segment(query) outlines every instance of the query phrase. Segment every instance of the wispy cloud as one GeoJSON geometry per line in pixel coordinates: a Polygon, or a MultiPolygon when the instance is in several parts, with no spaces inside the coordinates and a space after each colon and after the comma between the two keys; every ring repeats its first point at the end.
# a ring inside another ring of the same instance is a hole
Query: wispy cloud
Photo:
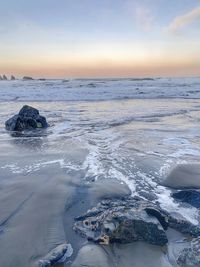
{"type": "Polygon", "coordinates": [[[135,9],[135,19],[137,24],[140,29],[144,31],[148,31],[151,30],[153,21],[153,16],[151,12],[148,8],[140,6],[135,9]]]}
{"type": "Polygon", "coordinates": [[[187,13],[180,16],[177,16],[170,24],[167,28],[168,32],[175,33],[176,33],[183,28],[183,27],[188,25],[194,22],[195,21],[200,20],[200,7],[196,7],[196,8],[187,13]]]}

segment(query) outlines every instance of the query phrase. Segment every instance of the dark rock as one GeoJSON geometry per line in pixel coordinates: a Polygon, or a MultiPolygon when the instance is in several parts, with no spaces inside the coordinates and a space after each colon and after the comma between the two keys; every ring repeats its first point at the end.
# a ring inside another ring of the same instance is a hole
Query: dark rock
{"type": "Polygon", "coordinates": [[[115,242],[122,243],[131,243],[137,241],[144,241],[150,244],[162,246],[166,244],[168,241],[164,230],[158,219],[154,216],[148,215],[145,209],[138,208],[132,200],[129,202],[115,200],[117,201],[103,201],[95,208],[89,211],[83,216],[76,218],[74,229],[76,230],[85,236],[90,240],[100,243],[106,244],[115,242]]]}
{"type": "Polygon", "coordinates": [[[72,253],[73,255],[73,250],[71,245],[69,244],[63,244],[61,245],[60,245],[55,248],[48,254],[46,256],[44,259],[39,261],[38,263],[38,267],[47,267],[52,266],[57,263],[61,263],[66,261],[67,258],[71,257],[72,253]]]}
{"type": "Polygon", "coordinates": [[[28,76],[24,76],[23,79],[24,80],[35,80],[33,78],[28,76]]]}
{"type": "Polygon", "coordinates": [[[42,116],[40,116],[39,111],[36,109],[27,105],[23,106],[19,113],[8,120],[6,121],[5,125],[7,130],[12,131],[23,131],[29,129],[44,128],[48,127],[48,125],[46,121],[46,118],[42,116]]]}
{"type": "Polygon", "coordinates": [[[200,165],[198,164],[181,164],[176,166],[166,178],[163,182],[163,185],[177,189],[183,189],[181,188],[190,189],[195,189],[200,188],[200,165]]]}
{"type": "Polygon", "coordinates": [[[2,76],[0,74],[0,80],[3,80],[2,76]]]}
{"type": "Polygon", "coordinates": [[[149,215],[157,218],[157,219],[160,223],[165,231],[166,230],[167,230],[169,225],[168,221],[167,221],[165,216],[158,210],[155,208],[150,207],[146,207],[145,210],[147,213],[149,215]]]}
{"type": "Polygon", "coordinates": [[[178,266],[183,267],[199,267],[200,265],[200,238],[196,238],[191,241],[191,246],[188,248],[183,249],[180,253],[179,258],[178,256],[177,262],[178,266]]]}
{"type": "Polygon", "coordinates": [[[3,75],[3,80],[8,80],[6,75],[3,75]]]}
{"type": "Polygon", "coordinates": [[[132,78],[131,81],[154,81],[154,79],[152,78],[132,78]]]}
{"type": "MultiPolygon", "coordinates": [[[[142,205],[148,214],[157,218],[165,230],[169,229],[167,228],[169,227],[183,234],[185,234],[189,235],[193,237],[196,237],[200,235],[200,224],[195,224],[183,217],[180,213],[176,212],[168,212],[167,210],[163,210],[157,205],[155,205],[151,203],[143,203],[142,205]]],[[[197,221],[200,221],[199,215],[197,215],[197,221]]]]}
{"type": "Polygon", "coordinates": [[[39,81],[46,81],[46,79],[44,78],[40,78],[39,81]]]}
{"type": "Polygon", "coordinates": [[[172,197],[182,202],[185,202],[197,208],[200,208],[200,191],[192,190],[183,190],[172,194],[172,197]]]}
{"type": "Polygon", "coordinates": [[[89,83],[88,86],[88,87],[95,88],[97,86],[93,83],[89,83]]]}
{"type": "MultiPolygon", "coordinates": [[[[168,221],[169,227],[172,227],[170,228],[174,229],[183,234],[187,234],[193,237],[198,237],[200,234],[200,226],[198,223],[197,225],[192,223],[193,222],[188,221],[180,214],[176,212],[172,212],[174,213],[165,213],[168,221]]],[[[200,221],[199,219],[198,217],[198,221],[200,221]]]]}
{"type": "MultiPolygon", "coordinates": [[[[100,243],[107,243],[111,242],[128,243],[136,241],[144,241],[150,244],[162,246],[167,243],[167,238],[165,232],[169,227],[178,231],[181,233],[189,235],[192,237],[198,237],[200,234],[200,226],[198,223],[197,225],[187,220],[180,214],[176,212],[170,212],[161,209],[158,205],[139,198],[131,198],[131,197],[124,200],[106,200],[102,201],[95,207],[82,216],[75,218],[75,222],[74,229],[79,232],[88,239],[100,243]]],[[[200,221],[199,218],[196,220],[200,221]]]]}
{"type": "Polygon", "coordinates": [[[45,117],[40,115],[39,115],[36,120],[37,124],[37,128],[47,128],[48,126],[48,124],[45,117]]]}
{"type": "Polygon", "coordinates": [[[39,113],[39,111],[37,109],[27,105],[23,106],[19,112],[19,116],[21,116],[23,118],[32,117],[30,118],[36,119],[38,117],[39,113]]]}
{"type": "Polygon", "coordinates": [[[11,80],[16,80],[16,79],[12,74],[11,76],[11,80]]]}
{"type": "Polygon", "coordinates": [[[26,126],[24,121],[18,116],[20,115],[14,115],[13,117],[6,121],[5,126],[6,124],[6,129],[10,131],[22,131],[24,130],[26,126]]]}

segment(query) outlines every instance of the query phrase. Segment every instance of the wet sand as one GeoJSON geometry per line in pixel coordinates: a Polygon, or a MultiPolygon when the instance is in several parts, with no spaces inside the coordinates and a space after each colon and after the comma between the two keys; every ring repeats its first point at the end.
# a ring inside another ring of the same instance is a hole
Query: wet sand
{"type": "MultiPolygon", "coordinates": [[[[1,150],[0,161],[0,266],[9,267],[32,267],[52,249],[58,244],[68,241],[72,244],[74,251],[71,261],[75,259],[81,264],[85,263],[79,258],[79,250],[89,243],[73,230],[74,217],[84,213],[102,199],[125,196],[131,193],[141,196],[152,201],[158,200],[164,207],[173,211],[179,208],[170,196],[171,189],[160,185],[160,180],[168,174],[168,170],[180,162],[198,162],[199,148],[199,120],[200,108],[195,101],[145,100],[108,101],[106,102],[38,102],[28,104],[38,107],[47,118],[51,126],[44,131],[42,136],[22,137],[11,136],[4,130],[4,121],[12,115],[16,113],[23,103],[1,102],[0,145],[1,150]],[[188,116],[182,111],[188,106],[188,116]],[[127,183],[129,187],[121,182],[127,183]]],[[[169,262],[166,250],[141,243],[135,243],[128,245],[121,245],[101,247],[100,255],[108,257],[109,265],[117,267],[141,266],[150,267],[168,267],[169,262]]],[[[175,258],[177,245],[183,243],[178,234],[174,233],[170,239],[170,257],[175,258]]],[[[84,252],[88,266],[98,267],[92,261],[95,257],[102,267],[103,260],[84,252]]],[[[192,220],[197,211],[189,207],[182,209],[182,213],[192,220]]],[[[172,258],[172,267],[176,266],[172,258]]]]}
{"type": "MultiPolygon", "coordinates": [[[[61,168],[58,163],[54,163],[29,173],[15,173],[4,168],[0,169],[1,175],[0,192],[0,230],[0,252],[1,266],[8,267],[17,267],[37,266],[37,261],[42,258],[52,249],[57,245],[67,241],[73,245],[74,253],[70,260],[75,262],[71,265],[75,267],[81,266],[98,267],[114,266],[118,267],[122,266],[126,267],[137,266],[153,267],[157,266],[162,267],[166,267],[171,266],[168,261],[165,253],[162,248],[145,244],[140,242],[126,245],[121,245],[99,246],[89,243],[72,230],[75,217],[85,212],[103,198],[125,196],[130,194],[129,188],[124,184],[116,180],[98,181],[91,184],[84,183],[81,179],[82,175],[81,171],[75,171],[68,174],[65,168],[61,168]]],[[[25,166],[40,155],[36,155],[23,156],[11,155],[1,158],[1,163],[4,167],[7,160],[11,162],[17,161],[20,166],[25,166]]],[[[81,159],[88,154],[84,151],[80,151],[81,159]]],[[[45,155],[46,161],[51,160],[51,155],[45,155]]],[[[67,156],[72,157],[69,152],[67,156]]],[[[71,266],[69,262],[66,266],[71,266]]]]}
{"type": "Polygon", "coordinates": [[[198,164],[179,164],[181,165],[177,165],[169,174],[163,182],[164,185],[174,188],[179,189],[183,188],[190,189],[196,188],[199,189],[200,187],[200,165],[198,164]]]}
{"type": "MultiPolygon", "coordinates": [[[[67,174],[65,169],[61,167],[56,163],[41,168],[38,170],[28,173],[14,173],[7,169],[0,169],[0,231],[0,258],[1,266],[9,267],[20,266],[20,267],[35,266],[37,260],[43,257],[53,248],[66,240],[71,242],[70,237],[74,236],[67,233],[73,233],[72,229],[72,225],[64,225],[64,218],[67,211],[77,198],[77,189],[81,183],[80,180],[80,174],[75,173],[67,174]]],[[[17,161],[20,166],[25,166],[36,159],[39,155],[16,156],[18,155],[0,158],[3,167],[6,161],[11,162],[17,161]]],[[[51,155],[45,155],[46,161],[51,160],[51,155]]],[[[71,219],[70,223],[72,223],[72,216],[68,215],[71,219]]],[[[54,154],[53,156],[59,156],[54,154]]]]}

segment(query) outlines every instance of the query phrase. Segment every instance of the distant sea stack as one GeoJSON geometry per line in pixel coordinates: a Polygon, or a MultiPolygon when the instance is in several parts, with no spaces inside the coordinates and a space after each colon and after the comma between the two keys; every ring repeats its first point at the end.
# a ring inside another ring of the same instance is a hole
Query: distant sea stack
{"type": "Polygon", "coordinates": [[[3,80],[2,76],[0,74],[0,80],[3,80]]]}
{"type": "Polygon", "coordinates": [[[3,80],[8,80],[6,75],[3,75],[3,80]]]}
{"type": "Polygon", "coordinates": [[[28,76],[24,76],[23,79],[24,80],[35,80],[33,78],[28,76]]]}
{"type": "Polygon", "coordinates": [[[15,115],[11,118],[5,122],[5,126],[7,130],[12,131],[16,131],[21,132],[21,131],[34,129],[41,128],[47,128],[48,126],[48,122],[47,124],[46,118],[40,115],[38,110],[30,106],[26,105],[22,107],[22,108],[17,115],[15,115]]]}
{"type": "Polygon", "coordinates": [[[11,80],[16,80],[15,76],[11,75],[11,80]]]}

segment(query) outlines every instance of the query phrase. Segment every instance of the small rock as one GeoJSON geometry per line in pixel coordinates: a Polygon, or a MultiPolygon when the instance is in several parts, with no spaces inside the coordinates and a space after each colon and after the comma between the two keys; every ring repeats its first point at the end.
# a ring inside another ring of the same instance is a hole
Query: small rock
{"type": "MultiPolygon", "coordinates": [[[[200,234],[200,226],[198,223],[197,225],[187,220],[180,214],[176,212],[166,213],[166,217],[168,221],[169,227],[172,227],[170,228],[174,229],[183,234],[188,234],[193,237],[198,237],[200,234]]],[[[199,219],[198,217],[198,221],[200,221],[199,219]]]]}
{"type": "Polygon", "coordinates": [[[200,191],[192,190],[183,190],[172,194],[172,197],[179,201],[188,203],[189,204],[197,208],[200,208],[200,191]]]}
{"type": "Polygon", "coordinates": [[[23,131],[29,129],[44,128],[48,127],[48,125],[46,121],[46,118],[40,115],[38,110],[34,108],[27,105],[25,105],[20,111],[17,115],[15,115],[11,118],[5,122],[6,129],[10,131],[23,131]]]}
{"type": "Polygon", "coordinates": [[[73,249],[71,245],[66,243],[67,244],[62,244],[53,249],[51,252],[46,255],[44,259],[39,261],[38,263],[38,267],[48,267],[53,265],[57,263],[61,263],[66,262],[66,259],[70,257],[73,253],[73,249]]]}
{"type": "Polygon", "coordinates": [[[88,87],[95,88],[97,86],[93,83],[89,83],[88,86],[88,87]]]}
{"type": "Polygon", "coordinates": [[[24,80],[35,80],[33,78],[28,76],[24,76],[23,79],[24,80]]]}

